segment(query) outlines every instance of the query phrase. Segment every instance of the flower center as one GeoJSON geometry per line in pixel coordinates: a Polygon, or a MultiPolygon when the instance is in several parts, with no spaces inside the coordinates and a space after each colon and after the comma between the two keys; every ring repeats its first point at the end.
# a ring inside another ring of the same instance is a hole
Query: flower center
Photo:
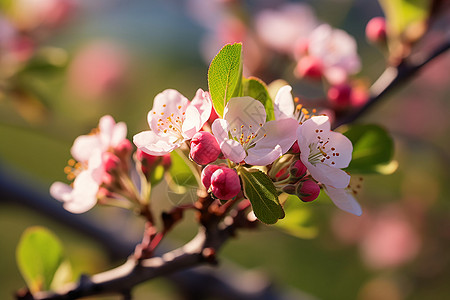
{"type": "Polygon", "coordinates": [[[67,176],[67,179],[70,181],[74,180],[81,172],[82,171],[87,169],[87,163],[76,162],[75,160],[71,158],[71,159],[68,160],[68,165],[64,168],[64,172],[67,176]]]}
{"type": "Polygon", "coordinates": [[[309,145],[310,153],[308,157],[308,161],[313,165],[320,163],[328,164],[332,166],[336,164],[334,159],[340,155],[335,148],[329,145],[330,141],[329,137],[324,137],[320,135],[323,133],[323,130],[316,129],[315,131],[317,135],[317,141],[312,143],[309,145]]]}
{"type": "Polygon", "coordinates": [[[304,108],[302,104],[299,104],[299,100],[300,101],[298,97],[295,97],[294,100],[296,107],[294,112],[294,116],[298,121],[300,125],[313,116],[315,116],[316,110],[317,109],[313,109],[311,112],[311,113],[305,108],[304,108]]]}
{"type": "MultiPolygon", "coordinates": [[[[182,132],[182,126],[185,119],[185,111],[183,110],[181,105],[179,105],[176,112],[166,116],[164,111],[159,113],[154,110],[153,115],[160,116],[157,123],[157,131],[161,134],[172,136],[175,138],[174,144],[180,140],[184,139],[182,132]]],[[[167,107],[164,104],[163,107],[167,107]]]]}
{"type": "Polygon", "coordinates": [[[246,125],[241,125],[239,129],[237,128],[233,128],[231,134],[234,138],[237,141],[243,146],[244,150],[246,150],[253,147],[256,143],[266,136],[266,134],[262,132],[261,128],[264,124],[260,123],[258,128],[255,130],[252,125],[244,126],[246,125]]]}

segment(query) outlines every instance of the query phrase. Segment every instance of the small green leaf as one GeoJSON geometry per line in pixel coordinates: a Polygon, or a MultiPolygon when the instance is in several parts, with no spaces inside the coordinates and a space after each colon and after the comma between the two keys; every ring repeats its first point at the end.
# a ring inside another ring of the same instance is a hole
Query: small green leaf
{"type": "Polygon", "coordinates": [[[291,235],[299,238],[308,239],[315,238],[318,233],[318,228],[312,224],[312,218],[313,214],[312,211],[311,206],[305,205],[296,195],[290,195],[284,194],[279,197],[286,197],[283,208],[284,208],[286,216],[281,220],[278,221],[275,225],[287,233],[291,235]]]}
{"type": "Polygon", "coordinates": [[[376,125],[354,125],[348,128],[343,134],[351,140],[353,144],[353,149],[352,160],[346,171],[353,173],[358,173],[362,174],[367,173],[381,173],[382,167],[390,164],[394,153],[394,144],[392,139],[384,129],[376,125]]]}
{"type": "Polygon", "coordinates": [[[24,232],[19,242],[16,252],[16,256],[18,267],[28,286],[31,292],[44,291],[49,289],[57,270],[62,262],[63,256],[63,248],[61,243],[57,237],[47,229],[42,227],[31,227],[24,232]]]}
{"type": "Polygon", "coordinates": [[[267,114],[266,121],[275,120],[273,101],[269,94],[267,87],[265,83],[259,79],[254,77],[249,78],[244,78],[242,84],[243,96],[249,96],[261,102],[264,106],[267,114]]]}
{"type": "Polygon", "coordinates": [[[171,158],[171,166],[169,170],[168,174],[170,178],[169,185],[174,188],[175,191],[179,190],[183,191],[185,190],[179,187],[198,187],[198,182],[197,178],[194,173],[194,170],[190,167],[192,164],[185,156],[180,150],[180,152],[176,151],[172,151],[170,154],[171,158]]]}
{"type": "Polygon", "coordinates": [[[261,171],[254,169],[247,170],[240,167],[239,172],[243,181],[245,195],[251,202],[254,213],[259,220],[267,224],[274,224],[280,219],[284,217],[284,211],[278,199],[278,194],[275,187],[269,177],[261,171]]]}
{"type": "Polygon", "coordinates": [[[219,116],[223,116],[224,108],[231,97],[239,96],[240,92],[242,76],[242,43],[236,43],[234,44],[229,44],[224,46],[211,62],[208,73],[208,84],[214,108],[219,116]]]}

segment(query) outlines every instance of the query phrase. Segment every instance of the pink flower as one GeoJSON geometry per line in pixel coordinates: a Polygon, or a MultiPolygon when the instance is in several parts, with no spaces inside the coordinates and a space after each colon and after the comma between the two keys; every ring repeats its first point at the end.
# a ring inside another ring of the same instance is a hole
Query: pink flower
{"type": "Polygon", "coordinates": [[[112,43],[100,42],[95,42],[82,48],[76,56],[70,66],[68,71],[69,83],[72,89],[80,95],[89,99],[98,99],[110,95],[118,90],[124,84],[126,75],[126,71],[128,63],[126,55],[124,51],[116,45],[112,43]]]}
{"type": "Polygon", "coordinates": [[[269,47],[277,51],[288,54],[293,54],[296,45],[302,41],[305,41],[310,33],[317,25],[317,21],[310,7],[304,4],[294,4],[294,3],[282,5],[279,10],[272,10],[270,9],[264,10],[257,15],[255,23],[257,33],[263,42],[269,47]]]}
{"type": "Polygon", "coordinates": [[[100,119],[98,129],[94,134],[80,136],[76,138],[71,149],[71,155],[80,163],[73,172],[75,179],[72,186],[59,182],[54,182],[50,188],[50,193],[53,197],[62,202],[65,209],[73,213],[82,213],[87,211],[93,207],[97,201],[97,193],[104,177],[106,163],[111,163],[105,159],[104,153],[111,151],[116,147],[121,145],[126,137],[127,129],[125,123],[121,122],[116,124],[114,120],[111,116],[107,115],[100,119]]]}
{"type": "Polygon", "coordinates": [[[233,198],[241,191],[241,187],[239,177],[235,170],[225,167],[221,167],[212,173],[211,178],[211,192],[218,198],[222,200],[229,200],[233,198]]]}
{"type": "Polygon", "coordinates": [[[339,84],[346,81],[347,77],[358,72],[362,66],[357,51],[357,45],[355,39],[344,31],[337,29],[333,29],[330,25],[324,24],[315,29],[309,37],[308,50],[309,55],[317,58],[321,60],[324,74],[328,81],[334,84],[339,84]]]}
{"type": "Polygon", "coordinates": [[[283,154],[288,151],[295,141],[295,131],[298,125],[297,120],[290,118],[266,122],[266,114],[264,106],[258,101],[250,97],[231,98],[224,110],[224,119],[219,119],[215,120],[212,126],[213,133],[216,138],[225,157],[236,163],[240,163],[244,161],[249,164],[262,166],[270,164],[283,154]]]}
{"type": "Polygon", "coordinates": [[[142,132],[134,136],[133,141],[137,147],[148,154],[160,156],[168,153],[179,147],[186,141],[192,138],[203,126],[209,118],[211,113],[212,105],[211,99],[209,93],[199,89],[191,102],[182,95],[177,90],[168,89],[159,94],[155,97],[152,110],[148,114],[148,121],[150,130],[142,132]]]}

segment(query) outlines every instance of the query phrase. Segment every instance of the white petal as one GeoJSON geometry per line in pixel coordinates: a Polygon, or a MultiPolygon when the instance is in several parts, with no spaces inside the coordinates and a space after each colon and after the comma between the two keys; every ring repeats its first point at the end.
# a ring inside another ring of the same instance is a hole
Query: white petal
{"type": "Polygon", "coordinates": [[[143,151],[151,155],[161,156],[170,152],[176,148],[180,146],[180,143],[174,143],[167,137],[162,137],[157,135],[152,131],[144,131],[137,134],[133,137],[133,141],[136,146],[143,151]]]}
{"type": "Polygon", "coordinates": [[[74,182],[74,188],[72,192],[72,200],[64,203],[64,208],[69,211],[73,213],[82,213],[87,211],[91,209],[95,205],[97,201],[97,197],[96,197],[99,187],[98,183],[94,179],[91,172],[87,171],[82,171],[76,178],[74,182]]]}
{"type": "Polygon", "coordinates": [[[251,135],[255,134],[260,127],[265,124],[266,118],[266,114],[265,109],[262,103],[250,97],[239,97],[237,98],[231,98],[224,110],[224,119],[229,123],[230,132],[233,137],[238,138],[243,134],[244,139],[251,135]]]}
{"type": "Polygon", "coordinates": [[[101,149],[101,143],[98,135],[83,135],[76,138],[73,145],[71,149],[71,155],[78,161],[83,162],[87,162],[92,154],[96,149],[101,149]]]}
{"type": "Polygon", "coordinates": [[[73,189],[68,185],[61,182],[55,182],[51,185],[50,190],[50,192],[51,196],[58,200],[63,202],[71,199],[71,193],[73,189]]]}
{"type": "Polygon", "coordinates": [[[296,135],[298,124],[297,120],[290,118],[285,119],[269,121],[258,132],[258,138],[260,138],[256,143],[255,148],[264,147],[271,147],[280,146],[282,150],[282,154],[288,151],[294,143],[297,138],[296,135]]]}
{"type": "Polygon", "coordinates": [[[234,140],[229,139],[227,138],[222,141],[219,145],[222,152],[226,159],[227,158],[236,163],[239,163],[243,161],[246,156],[246,153],[244,149],[240,143],[234,140]]]}
{"type": "Polygon", "coordinates": [[[220,119],[216,119],[211,126],[212,132],[219,144],[226,139],[230,138],[229,137],[228,134],[229,128],[228,123],[226,120],[220,119]]]}
{"type": "Polygon", "coordinates": [[[186,118],[184,121],[182,125],[182,129],[183,137],[187,139],[191,139],[201,128],[203,124],[201,124],[201,117],[199,112],[196,107],[192,106],[188,106],[186,110],[186,118]]]}
{"type": "Polygon", "coordinates": [[[325,186],[325,191],[336,206],[341,209],[348,212],[356,215],[359,216],[363,213],[361,207],[354,197],[345,189],[339,189],[328,186],[325,186]]]}
{"type": "Polygon", "coordinates": [[[116,123],[112,116],[108,115],[106,115],[102,117],[99,122],[99,129],[101,133],[108,137],[111,137],[113,132],[114,127],[116,123]]]}
{"type": "Polygon", "coordinates": [[[168,117],[173,113],[174,114],[173,118],[176,119],[176,117],[182,117],[182,113],[185,112],[189,102],[182,94],[175,90],[171,89],[167,89],[157,95],[154,100],[152,110],[148,114],[148,122],[150,127],[153,131],[157,132],[158,126],[158,120],[161,119],[165,120],[168,117]]]}
{"type": "Polygon", "coordinates": [[[245,158],[245,162],[252,165],[261,166],[269,165],[283,154],[282,148],[278,145],[274,145],[276,146],[268,147],[260,147],[256,148],[256,147],[252,148],[247,151],[248,153],[247,157],[245,158]]]}
{"type": "Polygon", "coordinates": [[[324,163],[325,163],[332,167],[339,168],[346,168],[349,164],[352,158],[352,154],[353,148],[351,141],[347,137],[340,133],[331,131],[324,135],[324,138],[327,143],[321,148],[326,152],[330,158],[325,160],[324,163]]]}
{"type": "Polygon", "coordinates": [[[111,142],[110,146],[115,147],[126,138],[127,132],[127,126],[124,122],[120,122],[115,125],[115,126],[112,133],[111,142]]]}
{"type": "MultiPolygon", "coordinates": [[[[346,188],[349,184],[350,180],[350,176],[346,172],[342,170],[337,168],[331,167],[327,165],[319,163],[314,166],[308,163],[307,167],[309,172],[310,172],[312,177],[323,184],[337,188],[346,188]]],[[[301,161],[305,164],[303,160],[301,161]]]]}
{"type": "Polygon", "coordinates": [[[274,111],[276,120],[293,117],[295,107],[294,106],[294,101],[291,93],[292,89],[292,87],[288,85],[287,85],[280,88],[277,93],[274,102],[274,111]]]}
{"type": "Polygon", "coordinates": [[[201,89],[198,89],[194,98],[190,103],[190,106],[195,106],[200,114],[200,118],[201,128],[208,120],[211,114],[212,106],[211,96],[210,96],[209,92],[206,92],[201,89]]]}

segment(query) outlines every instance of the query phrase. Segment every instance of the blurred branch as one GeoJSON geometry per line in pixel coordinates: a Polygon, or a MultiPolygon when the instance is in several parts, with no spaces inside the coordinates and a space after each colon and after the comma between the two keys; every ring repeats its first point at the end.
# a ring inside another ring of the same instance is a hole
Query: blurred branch
{"type": "Polygon", "coordinates": [[[370,89],[371,96],[368,102],[359,109],[348,114],[339,119],[333,124],[333,128],[336,128],[342,125],[354,122],[356,120],[369,111],[371,108],[388,94],[409,80],[426,65],[434,59],[450,49],[450,40],[447,40],[437,48],[428,56],[424,58],[420,57],[412,62],[405,60],[396,67],[388,67],[384,72],[372,86],[370,89]]]}

